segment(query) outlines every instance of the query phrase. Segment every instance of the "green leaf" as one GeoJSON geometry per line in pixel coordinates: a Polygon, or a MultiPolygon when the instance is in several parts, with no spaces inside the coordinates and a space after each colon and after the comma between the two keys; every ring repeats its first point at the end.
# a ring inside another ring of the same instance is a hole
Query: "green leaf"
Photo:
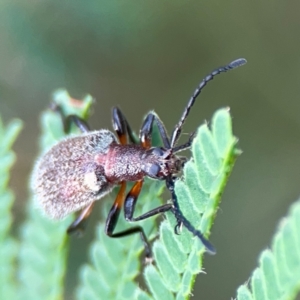
{"type": "Polygon", "coordinates": [[[11,210],[14,200],[14,193],[8,188],[9,174],[10,170],[15,161],[15,155],[11,148],[22,128],[22,122],[19,120],[13,120],[5,127],[0,116],[0,166],[1,164],[0,173],[0,267],[0,299],[15,299],[16,297],[15,268],[16,258],[19,246],[16,240],[11,237],[11,232],[10,232],[13,219],[11,210]]]}
{"type": "Polygon", "coordinates": [[[164,283],[162,278],[161,277],[161,276],[157,270],[152,264],[145,269],[145,273],[144,275],[147,282],[150,290],[155,300],[165,299],[168,300],[173,300],[174,298],[173,294],[172,293],[164,283]]]}
{"type": "Polygon", "coordinates": [[[259,260],[259,265],[254,271],[251,277],[251,288],[250,290],[243,285],[238,288],[237,295],[237,300],[252,299],[270,299],[275,300],[296,299],[296,295],[300,293],[300,241],[299,237],[300,227],[300,200],[298,200],[290,209],[289,215],[283,219],[273,239],[271,249],[264,250],[261,254],[259,260]]]}
{"type": "MultiPolygon", "coordinates": [[[[63,295],[63,285],[66,267],[67,255],[67,240],[66,229],[72,220],[72,215],[62,221],[57,222],[47,219],[40,210],[38,210],[34,201],[30,198],[27,208],[27,219],[22,226],[21,233],[21,249],[19,253],[19,264],[20,292],[19,299],[26,299],[36,300],[44,299],[55,300],[62,299],[63,295]]],[[[63,129],[61,117],[55,112],[49,109],[44,112],[41,117],[42,131],[40,142],[40,151],[41,153],[50,147],[65,135],[63,129]]],[[[66,115],[74,113],[84,118],[87,118],[89,109],[93,101],[91,97],[87,96],[81,101],[73,99],[64,91],[59,91],[54,94],[54,101],[61,106],[66,115]]]]}
{"type": "MultiPolygon", "coordinates": [[[[238,152],[236,148],[237,140],[232,134],[232,129],[231,120],[228,109],[220,109],[213,116],[211,131],[206,124],[200,126],[192,145],[192,159],[187,162],[184,168],[183,175],[184,180],[177,180],[175,186],[175,190],[179,206],[181,211],[186,218],[196,229],[201,231],[207,238],[217,211],[221,196],[238,152]]],[[[174,228],[176,221],[172,213],[166,213],[167,220],[163,221],[160,227],[159,233],[161,238],[154,242],[154,257],[157,267],[152,265],[145,268],[145,280],[154,299],[189,299],[191,294],[196,275],[202,271],[202,259],[205,249],[200,240],[192,235],[187,229],[183,228],[182,232],[179,236],[174,233],[174,228]]]]}
{"type": "Polygon", "coordinates": [[[245,285],[238,287],[237,295],[239,300],[252,300],[253,298],[249,290],[246,285],[245,285]]]}

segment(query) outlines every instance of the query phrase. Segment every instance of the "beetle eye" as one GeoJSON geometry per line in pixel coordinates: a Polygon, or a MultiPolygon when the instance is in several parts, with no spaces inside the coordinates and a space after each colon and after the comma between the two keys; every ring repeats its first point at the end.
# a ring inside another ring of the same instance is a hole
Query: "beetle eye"
{"type": "Polygon", "coordinates": [[[152,149],[152,153],[157,156],[163,156],[164,154],[164,152],[161,148],[157,147],[152,149]]]}
{"type": "Polygon", "coordinates": [[[148,171],[148,175],[151,177],[152,177],[156,178],[158,174],[161,169],[159,165],[157,164],[152,164],[149,169],[148,171]]]}

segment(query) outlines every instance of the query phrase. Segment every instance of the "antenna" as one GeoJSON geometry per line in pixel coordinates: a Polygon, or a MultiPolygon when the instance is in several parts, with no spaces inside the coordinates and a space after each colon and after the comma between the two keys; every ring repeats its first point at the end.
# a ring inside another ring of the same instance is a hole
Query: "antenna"
{"type": "Polygon", "coordinates": [[[212,80],[215,76],[221,73],[234,69],[243,65],[247,62],[245,58],[240,58],[231,62],[227,65],[219,68],[213,71],[202,80],[198,87],[194,92],[193,96],[190,99],[180,119],[180,120],[174,128],[174,129],[171,136],[171,142],[170,144],[172,149],[174,147],[181,133],[181,130],[184,123],[186,119],[189,114],[191,108],[194,104],[196,99],[199,95],[208,82],[212,80]]]}

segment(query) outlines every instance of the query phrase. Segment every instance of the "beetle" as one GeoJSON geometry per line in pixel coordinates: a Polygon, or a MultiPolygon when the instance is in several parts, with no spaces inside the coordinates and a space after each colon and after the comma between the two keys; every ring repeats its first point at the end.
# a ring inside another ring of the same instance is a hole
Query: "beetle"
{"type": "Polygon", "coordinates": [[[76,232],[92,211],[95,201],[101,199],[113,189],[118,184],[120,188],[106,220],[105,232],[108,236],[116,238],[138,233],[141,237],[145,250],[146,257],[151,257],[150,247],[142,227],[136,226],[117,233],[114,232],[122,206],[124,206],[125,219],[130,222],[136,222],[167,211],[173,212],[177,221],[174,231],[177,235],[183,225],[191,232],[200,239],[208,252],[214,254],[215,249],[199,230],[195,229],[181,212],[174,189],[175,181],[182,170],[187,158],[176,155],[181,151],[190,148],[194,134],[192,134],[186,143],[176,146],[183,126],[196,99],[206,84],[219,74],[240,66],[246,63],[246,59],[240,58],[223,67],[216,69],[203,79],[188,102],[179,121],[175,126],[170,137],[167,132],[163,123],[156,113],[150,111],[144,120],[139,133],[139,141],[137,141],[129,124],[120,109],[115,106],[112,110],[112,124],[116,135],[110,131],[103,129],[92,131],[84,120],[75,115],[64,116],[62,109],[56,104],[52,108],[61,114],[65,131],[69,133],[72,122],[81,130],[82,134],[69,136],[60,141],[38,159],[33,171],[31,186],[38,203],[49,217],[56,219],[61,219],[73,212],[82,210],[78,216],[68,229],[68,233],[76,232]],[[156,180],[164,180],[171,195],[171,202],[162,205],[134,218],[135,206],[146,176],[156,180]],[[155,147],[151,145],[152,128],[155,121],[163,146],[155,147]],[[127,181],[135,182],[126,196],[126,184],[127,181]]]}

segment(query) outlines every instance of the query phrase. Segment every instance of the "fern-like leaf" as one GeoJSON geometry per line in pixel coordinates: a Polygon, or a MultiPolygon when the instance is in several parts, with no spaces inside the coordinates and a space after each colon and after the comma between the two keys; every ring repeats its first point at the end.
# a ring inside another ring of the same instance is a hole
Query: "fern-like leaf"
{"type": "MultiPolygon", "coordinates": [[[[236,157],[240,153],[236,148],[237,140],[232,133],[231,120],[228,109],[220,109],[213,117],[211,131],[206,124],[202,125],[198,130],[192,146],[192,159],[185,164],[183,180],[176,180],[175,189],[179,206],[183,214],[191,223],[195,228],[199,230],[207,237],[216,214],[222,193],[236,157]]],[[[187,229],[183,228],[181,235],[174,234],[174,228],[176,221],[172,213],[167,213],[167,219],[160,225],[160,239],[154,242],[153,250],[156,266],[148,266],[145,270],[145,279],[153,298],[157,300],[162,299],[189,299],[196,276],[202,269],[202,257],[205,249],[200,240],[192,235],[187,229]]],[[[139,299],[143,299],[142,293],[139,299]]]]}
{"type": "Polygon", "coordinates": [[[290,207],[289,215],[285,218],[281,222],[278,230],[273,239],[271,249],[267,249],[262,252],[259,259],[259,267],[254,270],[250,280],[250,287],[246,284],[239,287],[237,291],[237,300],[266,300],[270,299],[275,300],[281,300],[296,299],[296,295],[300,292],[300,239],[299,235],[300,229],[300,199],[290,207]]]}
{"type": "Polygon", "coordinates": [[[15,155],[12,151],[11,148],[17,137],[22,127],[22,122],[19,120],[14,120],[5,127],[0,116],[0,166],[1,164],[0,173],[0,267],[0,299],[16,299],[16,290],[14,269],[18,248],[17,242],[10,236],[10,230],[12,223],[12,216],[11,209],[13,204],[14,198],[13,192],[8,188],[9,174],[11,168],[15,160],[15,155]]]}
{"type": "MultiPolygon", "coordinates": [[[[25,299],[38,300],[45,299],[54,300],[63,299],[63,281],[66,267],[67,243],[66,228],[71,222],[71,216],[60,222],[55,222],[47,218],[41,211],[37,209],[36,205],[31,198],[27,208],[27,219],[21,230],[21,249],[19,255],[19,276],[21,288],[19,299],[25,299]]],[[[40,141],[40,152],[42,153],[54,144],[59,139],[65,135],[63,131],[62,120],[58,113],[48,110],[41,115],[42,135],[40,141]]],[[[93,101],[91,97],[87,96],[81,101],[71,98],[66,91],[59,91],[54,94],[54,102],[61,106],[65,114],[76,114],[85,119],[87,118],[90,107],[93,101]]]]}

